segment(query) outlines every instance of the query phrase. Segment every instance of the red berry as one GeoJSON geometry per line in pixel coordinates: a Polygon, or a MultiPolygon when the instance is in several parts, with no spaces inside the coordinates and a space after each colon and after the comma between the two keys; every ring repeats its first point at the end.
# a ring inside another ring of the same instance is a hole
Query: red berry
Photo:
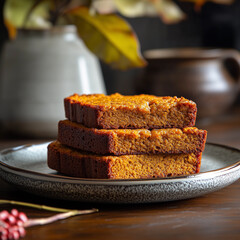
{"type": "Polygon", "coordinates": [[[24,225],[24,224],[21,220],[17,220],[16,225],[19,226],[19,227],[24,225]]]}
{"type": "Polygon", "coordinates": [[[14,240],[16,240],[20,238],[20,235],[18,231],[13,231],[12,235],[14,240]]]}
{"type": "Polygon", "coordinates": [[[16,222],[16,218],[14,217],[15,216],[9,215],[7,219],[7,220],[10,225],[14,225],[16,222]]]}
{"type": "Polygon", "coordinates": [[[7,236],[9,240],[10,239],[13,239],[13,235],[12,232],[9,232],[7,236]]]}
{"type": "Polygon", "coordinates": [[[17,209],[12,209],[11,211],[11,215],[15,216],[13,217],[18,217],[19,213],[17,209]]]}
{"type": "Polygon", "coordinates": [[[24,227],[23,228],[24,222],[28,221],[28,219],[25,213],[21,212],[19,214],[18,210],[14,209],[12,209],[11,212],[11,214],[9,213],[5,210],[1,212],[0,213],[0,240],[17,240],[21,237],[25,236],[26,233],[24,227]]]}
{"type": "Polygon", "coordinates": [[[18,216],[18,217],[24,224],[27,220],[28,222],[28,219],[25,213],[21,212],[20,212],[18,216]]]}
{"type": "Polygon", "coordinates": [[[0,234],[1,238],[5,236],[7,236],[8,232],[5,228],[0,228],[0,234]]]}
{"type": "Polygon", "coordinates": [[[4,220],[3,221],[7,219],[9,215],[8,211],[4,210],[1,212],[0,213],[0,220],[4,220]]]}
{"type": "Polygon", "coordinates": [[[21,237],[24,237],[26,233],[25,229],[23,227],[19,227],[19,229],[18,230],[21,237]]]}
{"type": "Polygon", "coordinates": [[[7,229],[10,227],[10,224],[5,222],[4,223],[4,228],[7,229]]]}
{"type": "Polygon", "coordinates": [[[18,231],[19,227],[15,225],[9,228],[9,232],[11,232],[18,231]]]}
{"type": "Polygon", "coordinates": [[[7,235],[8,232],[5,228],[1,227],[0,226],[0,231],[1,235],[7,235]]]}
{"type": "Polygon", "coordinates": [[[5,221],[0,220],[0,229],[3,228],[7,227],[6,226],[6,225],[5,221]]]}

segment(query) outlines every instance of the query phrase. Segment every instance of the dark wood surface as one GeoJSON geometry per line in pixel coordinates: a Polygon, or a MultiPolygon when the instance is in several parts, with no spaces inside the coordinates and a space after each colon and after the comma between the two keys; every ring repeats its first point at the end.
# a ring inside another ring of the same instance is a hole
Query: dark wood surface
{"type": "MultiPolygon", "coordinates": [[[[148,204],[126,205],[116,205],[59,201],[52,199],[43,198],[23,192],[8,184],[0,180],[0,198],[5,199],[18,200],[59,207],[81,209],[98,208],[100,212],[89,215],[78,216],[65,220],[60,221],[44,226],[37,226],[27,229],[27,236],[23,239],[88,239],[86,240],[95,239],[103,240],[110,239],[166,239],[170,240],[181,239],[240,239],[240,180],[231,185],[223,189],[207,195],[193,199],[173,202],[148,204]]],[[[213,142],[228,145],[240,149],[240,109],[236,108],[227,114],[211,121],[199,121],[197,125],[208,130],[208,142],[213,142]]],[[[0,140],[0,149],[21,145],[27,143],[34,143],[43,141],[44,140],[5,139],[0,140]]],[[[21,207],[16,207],[26,212],[28,216],[32,218],[49,216],[53,214],[52,212],[21,207]]],[[[0,210],[5,209],[11,209],[13,206],[5,205],[0,205],[0,210]]]]}

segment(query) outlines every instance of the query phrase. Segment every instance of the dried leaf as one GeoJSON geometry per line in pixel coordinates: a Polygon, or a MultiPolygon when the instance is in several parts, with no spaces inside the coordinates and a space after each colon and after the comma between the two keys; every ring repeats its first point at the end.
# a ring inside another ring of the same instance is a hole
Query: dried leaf
{"type": "Polygon", "coordinates": [[[142,57],[139,52],[139,47],[137,38],[130,26],[121,18],[118,16],[113,14],[101,15],[100,14],[90,15],[88,7],[81,7],[68,12],[67,14],[72,21],[72,23],[76,25],[79,34],[89,49],[105,62],[110,64],[114,68],[116,68],[124,70],[133,67],[143,67],[146,63],[142,57]]]}
{"type": "Polygon", "coordinates": [[[186,1],[195,3],[195,7],[196,11],[202,10],[201,9],[201,7],[207,2],[213,2],[217,4],[231,4],[235,1],[233,0],[180,0],[182,1],[186,1]]]}
{"type": "Polygon", "coordinates": [[[185,15],[179,7],[171,0],[149,0],[154,6],[164,22],[168,24],[175,23],[176,23],[182,20],[186,17],[185,15]]]}
{"type": "Polygon", "coordinates": [[[185,15],[179,7],[171,0],[114,0],[116,4],[118,11],[123,15],[129,17],[153,16],[160,16],[163,21],[164,22],[168,24],[173,23],[179,22],[185,18],[185,15]]]}
{"type": "Polygon", "coordinates": [[[116,6],[113,0],[95,0],[93,1],[92,2],[92,3],[90,7],[94,11],[100,14],[108,14],[113,13],[117,11],[116,6]]]}
{"type": "Polygon", "coordinates": [[[152,3],[150,1],[146,0],[114,0],[114,1],[119,12],[123,15],[127,17],[134,17],[153,16],[157,16],[159,15],[156,9],[152,3]]]}
{"type": "Polygon", "coordinates": [[[5,18],[4,23],[8,31],[8,34],[10,39],[14,39],[15,38],[17,33],[17,29],[6,19],[5,18]]]}

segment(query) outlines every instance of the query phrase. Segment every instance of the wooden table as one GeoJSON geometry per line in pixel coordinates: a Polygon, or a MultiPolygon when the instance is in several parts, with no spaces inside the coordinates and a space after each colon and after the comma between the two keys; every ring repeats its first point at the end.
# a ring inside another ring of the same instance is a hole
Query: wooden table
{"type": "MultiPolygon", "coordinates": [[[[240,180],[231,185],[219,191],[200,197],[194,199],[164,203],[129,205],[107,205],[91,203],[81,203],[61,201],[43,198],[22,192],[14,187],[7,184],[0,180],[0,199],[12,199],[53,206],[67,208],[85,209],[94,208],[98,208],[99,212],[94,214],[79,216],[57,222],[44,226],[38,226],[27,229],[27,236],[23,239],[82,239],[86,240],[95,239],[103,240],[110,239],[150,239],[154,240],[165,239],[171,240],[180,239],[192,239],[196,240],[201,239],[240,239],[240,180]]],[[[240,149],[240,108],[231,110],[231,113],[216,119],[210,123],[199,122],[198,125],[208,130],[208,141],[224,144],[240,149]]],[[[0,142],[0,149],[38,141],[9,139],[2,139],[0,142]]],[[[32,218],[51,216],[52,212],[21,207],[17,208],[24,211],[32,218]]],[[[11,205],[0,206],[0,209],[12,209],[11,205]]]]}

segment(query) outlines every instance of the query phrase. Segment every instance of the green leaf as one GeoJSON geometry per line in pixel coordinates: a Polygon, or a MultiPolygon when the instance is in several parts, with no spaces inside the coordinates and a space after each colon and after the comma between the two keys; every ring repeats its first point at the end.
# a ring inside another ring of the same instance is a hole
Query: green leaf
{"type": "Polygon", "coordinates": [[[5,22],[16,28],[47,28],[51,26],[50,22],[48,22],[49,12],[51,2],[42,0],[38,2],[40,3],[33,9],[31,8],[36,4],[36,0],[6,0],[4,7],[4,18],[5,22]],[[32,11],[28,19],[25,23],[25,21],[27,17],[30,10],[32,11]]]}
{"type": "Polygon", "coordinates": [[[109,64],[114,68],[125,70],[132,67],[142,67],[146,65],[146,63],[139,52],[139,46],[137,38],[130,26],[121,18],[118,16],[113,14],[101,15],[98,14],[90,15],[88,7],[81,7],[76,9],[72,10],[67,13],[68,17],[71,19],[72,23],[76,25],[78,33],[85,43],[87,47],[101,59],[105,62],[109,64]]]}

